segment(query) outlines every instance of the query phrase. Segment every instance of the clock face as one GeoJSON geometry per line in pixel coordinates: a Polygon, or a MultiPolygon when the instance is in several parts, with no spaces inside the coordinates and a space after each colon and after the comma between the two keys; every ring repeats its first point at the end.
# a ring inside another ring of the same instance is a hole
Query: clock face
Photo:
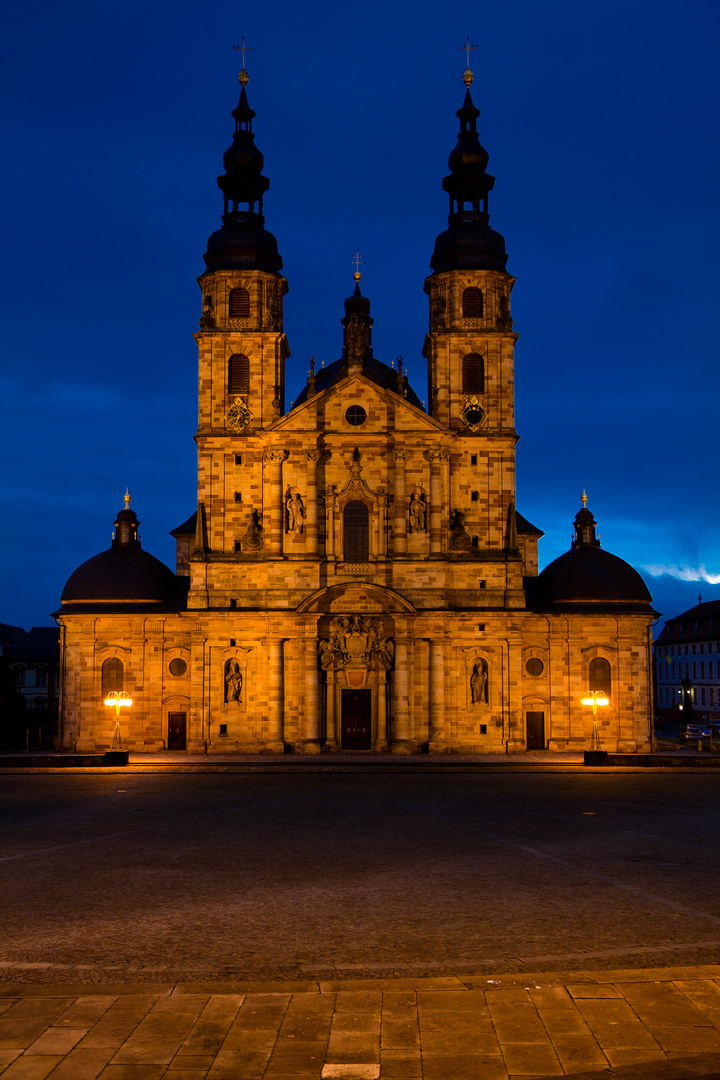
{"type": "Polygon", "coordinates": [[[487,414],[484,409],[482,403],[482,399],[476,395],[472,395],[466,399],[462,410],[460,416],[463,422],[470,431],[476,431],[483,425],[487,418],[487,414]]]}
{"type": "Polygon", "coordinates": [[[234,401],[228,410],[226,416],[226,421],[227,425],[237,431],[243,430],[253,418],[253,414],[250,411],[244,399],[238,396],[234,401]]]}

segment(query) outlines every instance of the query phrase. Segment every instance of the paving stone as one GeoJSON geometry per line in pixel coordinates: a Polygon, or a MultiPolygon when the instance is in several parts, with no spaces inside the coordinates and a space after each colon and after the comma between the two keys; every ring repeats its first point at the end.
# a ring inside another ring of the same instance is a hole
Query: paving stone
{"type": "Polygon", "coordinates": [[[322,1041],[327,1042],[330,1030],[331,1016],[308,1017],[296,1016],[290,1016],[286,1014],[278,1035],[278,1041],[292,1039],[310,1041],[322,1041]]]}
{"type": "Polygon", "coordinates": [[[108,1064],[97,1080],[162,1080],[166,1070],[164,1066],[148,1064],[108,1064]]]}
{"type": "Polygon", "coordinates": [[[23,1052],[19,1047],[15,1049],[0,1049],[0,1073],[4,1069],[23,1052]]]}
{"type": "Polygon", "coordinates": [[[581,1013],[576,1009],[553,1010],[547,1013],[543,1008],[540,1012],[540,1017],[548,1033],[553,1040],[566,1036],[588,1036],[591,1032],[581,1013]]]}
{"type": "Polygon", "coordinates": [[[422,1059],[423,1071],[423,1080],[508,1080],[508,1073],[502,1057],[497,1056],[461,1054],[447,1055],[423,1055],[422,1059]]]}
{"type": "Polygon", "coordinates": [[[8,1010],[4,1013],[3,1020],[10,1020],[32,1018],[46,1018],[49,1024],[64,1012],[75,1000],[71,997],[62,998],[54,997],[22,997],[8,1010]]]}
{"type": "Polygon", "coordinates": [[[55,1021],[56,1025],[67,1024],[73,1027],[84,1027],[89,1028],[99,1020],[117,1000],[117,995],[110,996],[106,995],[80,997],[71,1004],[69,1008],[60,1014],[55,1021]]]}
{"type": "Polygon", "coordinates": [[[48,1019],[41,1017],[33,1017],[13,1019],[2,1017],[0,1021],[0,1049],[19,1049],[24,1050],[39,1038],[42,1033],[48,1028],[48,1019]]]}
{"type": "Polygon", "coordinates": [[[606,999],[602,1000],[594,999],[590,1000],[578,999],[577,1006],[583,1017],[591,1027],[597,1022],[613,1022],[617,1023],[624,1022],[637,1022],[638,1018],[631,1006],[623,999],[606,999]]]}
{"type": "Polygon", "coordinates": [[[176,1055],[180,1044],[180,1040],[173,1038],[145,1037],[128,1040],[117,1050],[110,1064],[159,1064],[168,1065],[176,1055]]]}
{"type": "Polygon", "coordinates": [[[593,1035],[569,1035],[552,1040],[554,1048],[565,1072],[577,1072],[597,1066],[602,1067],[607,1067],[607,1059],[593,1035]]]}
{"type": "Polygon", "coordinates": [[[30,1058],[23,1056],[15,1059],[2,1074],[3,1080],[45,1080],[62,1060],[60,1056],[38,1056],[30,1058]]]}
{"type": "Polygon", "coordinates": [[[660,1049],[659,1045],[644,1025],[640,1021],[618,1023],[599,1021],[590,1024],[592,1033],[603,1050],[607,1054],[609,1048],[642,1049],[660,1049]]]}
{"type": "Polygon", "coordinates": [[[554,986],[553,987],[543,988],[530,987],[528,992],[530,999],[539,1012],[543,1013],[560,1010],[564,1011],[574,1008],[573,999],[564,986],[554,986]]]}
{"type": "Polygon", "coordinates": [[[76,1048],[69,1053],[52,1073],[52,1080],[97,1080],[104,1068],[108,1063],[113,1051],[106,1049],[94,1049],[84,1050],[76,1048]]]}
{"type": "Polygon", "coordinates": [[[88,1028],[68,1028],[50,1027],[26,1050],[26,1055],[67,1055],[86,1034],[88,1028]]]}
{"type": "Polygon", "coordinates": [[[380,1058],[380,1037],[369,1034],[356,1034],[341,1032],[335,1033],[331,1032],[326,1053],[326,1061],[330,1063],[351,1063],[379,1064],[380,1058]]]}
{"type": "Polygon", "coordinates": [[[709,1026],[710,1022],[701,1010],[697,1009],[684,995],[671,984],[665,983],[642,983],[638,984],[622,984],[618,986],[637,1016],[649,1026],[656,1024],[686,1026],[709,1026]]]}
{"type": "Polygon", "coordinates": [[[355,1011],[349,1012],[340,1012],[336,1011],[332,1019],[331,1034],[344,1033],[368,1033],[372,1035],[379,1035],[381,1024],[380,1007],[371,1012],[359,1013],[355,1011]]]}
{"type": "Polygon", "coordinates": [[[244,1027],[239,1028],[232,1026],[222,1045],[222,1051],[237,1051],[249,1054],[265,1054],[268,1058],[277,1039],[278,1032],[276,1027],[269,1028],[255,1029],[244,1027]]]}
{"type": "Polygon", "coordinates": [[[620,1047],[606,1047],[604,1051],[612,1067],[619,1068],[650,1062],[663,1062],[668,1059],[660,1048],[620,1047]]]}
{"type": "Polygon", "coordinates": [[[405,1048],[419,1046],[420,1039],[417,1019],[413,1018],[405,1021],[389,1020],[383,1020],[381,1030],[381,1045],[382,1049],[391,1048],[405,1048]]]}
{"type": "Polygon", "coordinates": [[[5,998],[0,1000],[0,1016],[6,1012],[14,1005],[15,1005],[19,998],[5,998]]]}
{"type": "Polygon", "coordinates": [[[316,1069],[320,1070],[326,1056],[325,1052],[327,1044],[325,1040],[316,1042],[294,1040],[284,1043],[276,1042],[267,1067],[275,1069],[283,1068],[290,1073],[293,1067],[306,1070],[316,1069]]]}
{"type": "Polygon", "coordinates": [[[319,994],[297,993],[292,995],[286,1011],[286,1017],[304,1017],[309,1018],[330,1017],[335,1010],[335,994],[319,994]]]}
{"type": "Polygon", "coordinates": [[[534,1010],[532,1015],[521,1016],[505,1015],[495,1018],[494,1022],[498,1040],[503,1046],[507,1043],[527,1044],[534,1043],[541,1044],[550,1042],[546,1028],[534,1010]]]}
{"type": "Polygon", "coordinates": [[[335,1008],[335,1013],[367,1013],[379,1016],[382,1004],[382,994],[381,990],[373,991],[341,991],[336,993],[335,1008]]]}
{"type": "MultiPolygon", "coordinates": [[[[500,1052],[500,1044],[496,1032],[479,1033],[475,1032],[459,1033],[450,1026],[445,1032],[421,1033],[421,1046],[423,1055],[428,1054],[434,1055],[439,1054],[466,1053],[476,1054],[485,1053],[492,1054],[500,1052]]],[[[549,1042],[546,1035],[545,1041],[549,1042]]]]}
{"type": "Polygon", "coordinates": [[[200,1054],[196,1055],[191,1055],[185,1054],[181,1051],[173,1060],[169,1066],[170,1070],[177,1070],[181,1069],[192,1070],[204,1069],[206,1072],[212,1065],[216,1055],[213,1053],[204,1055],[200,1054]]]}
{"type": "Polygon", "coordinates": [[[229,1050],[223,1049],[218,1054],[208,1074],[208,1080],[261,1080],[265,1072],[270,1053],[264,1053],[239,1050],[229,1050]]]}
{"type": "Polygon", "coordinates": [[[564,1070],[553,1047],[549,1044],[545,1046],[537,1044],[502,1043],[502,1052],[508,1074],[512,1076],[545,1076],[564,1075],[564,1070]]]}
{"type": "Polygon", "coordinates": [[[207,1068],[197,1069],[185,1069],[175,1070],[171,1067],[165,1075],[170,1080],[206,1080],[207,1072],[207,1068]]]}
{"type": "Polygon", "coordinates": [[[651,1029],[651,1033],[661,1048],[665,1051],[686,1052],[692,1050],[699,1052],[720,1052],[720,1032],[713,1027],[654,1026],[651,1029]]]}
{"type": "Polygon", "coordinates": [[[398,1049],[394,1048],[386,1049],[382,1048],[381,1052],[380,1073],[381,1078],[391,1078],[401,1080],[413,1080],[422,1076],[421,1054],[419,1049],[398,1049]]]}
{"type": "Polygon", "coordinates": [[[337,1065],[329,1064],[324,1066],[322,1073],[322,1077],[328,1080],[375,1080],[379,1075],[379,1066],[367,1064],[365,1065],[337,1065]]]}
{"type": "Polygon", "coordinates": [[[622,998],[622,995],[616,987],[611,985],[597,985],[578,983],[567,985],[566,989],[573,999],[612,998],[622,998]]]}

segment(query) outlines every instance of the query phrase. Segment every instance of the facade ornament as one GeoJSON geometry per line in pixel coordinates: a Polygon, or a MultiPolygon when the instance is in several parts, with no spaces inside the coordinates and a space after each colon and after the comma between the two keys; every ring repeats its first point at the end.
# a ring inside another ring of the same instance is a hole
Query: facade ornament
{"type": "Polygon", "coordinates": [[[258,551],[262,550],[264,543],[260,521],[260,514],[256,509],[252,509],[248,515],[249,521],[248,527],[241,541],[243,551],[258,551]]]}
{"type": "Polygon", "coordinates": [[[478,659],[474,665],[470,680],[471,702],[474,705],[487,703],[488,697],[487,687],[488,677],[486,662],[482,659],[478,659]]]}
{"type": "Polygon", "coordinates": [[[412,532],[424,532],[426,527],[426,507],[421,488],[416,487],[412,493],[409,511],[410,526],[412,532]]]}
{"type": "Polygon", "coordinates": [[[310,463],[317,464],[320,459],[320,451],[316,449],[312,450],[306,451],[306,460],[310,463]]]}
{"type": "Polygon", "coordinates": [[[451,551],[461,552],[470,550],[472,545],[470,538],[465,529],[463,523],[465,515],[457,510],[453,510],[451,517],[450,526],[451,532],[449,546],[451,551]]]}
{"type": "Polygon", "coordinates": [[[236,397],[228,409],[226,416],[226,421],[229,427],[237,431],[244,429],[254,417],[243,397],[236,397]]]}
{"type": "Polygon", "coordinates": [[[496,328],[503,330],[511,330],[513,326],[513,320],[510,314],[509,305],[507,296],[503,294],[499,299],[499,303],[498,312],[496,318],[496,328]]]}
{"type": "Polygon", "coordinates": [[[293,532],[302,533],[304,529],[305,511],[302,499],[296,488],[291,488],[286,500],[287,520],[287,532],[293,532]]]}
{"type": "Polygon", "coordinates": [[[216,320],[214,314],[214,308],[212,296],[206,293],[203,298],[202,314],[199,323],[200,329],[214,329],[216,325],[216,320]]]}
{"type": "Polygon", "coordinates": [[[225,703],[241,703],[241,695],[243,680],[238,661],[234,659],[227,660],[225,668],[225,703]]]}
{"type": "Polygon", "coordinates": [[[391,638],[385,636],[382,622],[378,619],[361,616],[337,616],[330,621],[330,638],[321,640],[318,645],[320,666],[325,670],[349,667],[366,667],[373,663],[386,670],[392,666],[394,658],[394,643],[391,638]]]}
{"type": "Polygon", "coordinates": [[[402,450],[393,450],[393,457],[395,462],[398,463],[404,462],[406,459],[406,451],[402,450]]]}
{"type": "Polygon", "coordinates": [[[263,454],[263,461],[267,463],[277,464],[281,464],[286,460],[289,455],[287,450],[270,449],[266,449],[263,454]]]}

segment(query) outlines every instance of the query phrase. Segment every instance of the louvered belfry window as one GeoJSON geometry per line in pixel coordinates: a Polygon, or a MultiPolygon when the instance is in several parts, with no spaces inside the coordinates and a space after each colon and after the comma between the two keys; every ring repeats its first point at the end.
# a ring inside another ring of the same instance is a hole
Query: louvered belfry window
{"type": "Polygon", "coordinates": [[[231,290],[229,296],[229,317],[234,318],[249,318],[250,314],[250,298],[248,290],[242,287],[238,287],[231,290]]]}
{"type": "Polygon", "coordinates": [[[102,665],[102,694],[105,698],[110,691],[123,691],[123,664],[121,660],[113,657],[105,660],[102,665]]]}
{"type": "Polygon", "coordinates": [[[233,394],[245,394],[249,392],[249,360],[244,354],[233,354],[228,361],[228,393],[233,394]]]}
{"type": "Polygon", "coordinates": [[[611,690],[611,670],[609,662],[600,656],[590,661],[589,672],[590,690],[602,691],[606,696],[610,696],[611,690]]]}
{"type": "Polygon", "coordinates": [[[359,500],[354,500],[347,503],[343,512],[343,550],[345,562],[363,563],[369,560],[369,510],[367,505],[359,500]]]}
{"type": "Polygon", "coordinates": [[[464,290],[462,300],[462,314],[464,318],[483,318],[483,295],[480,289],[475,287],[471,287],[464,290]]]}
{"type": "Polygon", "coordinates": [[[463,393],[469,395],[480,394],[484,393],[485,382],[484,377],[484,359],[478,354],[470,353],[463,358],[462,369],[462,379],[463,393]]]}

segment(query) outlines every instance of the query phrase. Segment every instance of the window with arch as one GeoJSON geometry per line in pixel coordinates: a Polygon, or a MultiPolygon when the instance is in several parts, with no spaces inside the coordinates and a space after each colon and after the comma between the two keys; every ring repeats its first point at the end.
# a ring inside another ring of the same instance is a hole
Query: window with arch
{"type": "Polygon", "coordinates": [[[367,505],[359,500],[353,500],[346,504],[343,511],[343,543],[344,561],[349,562],[367,562],[369,558],[369,510],[367,505]]]}
{"type": "Polygon", "coordinates": [[[47,687],[47,669],[40,668],[36,669],[35,678],[35,683],[36,687],[47,687]]]}
{"type": "Polygon", "coordinates": [[[609,662],[605,659],[601,657],[596,657],[590,662],[589,669],[590,691],[600,691],[609,697],[611,692],[611,670],[609,662]]]}
{"type": "Polygon", "coordinates": [[[464,290],[462,298],[462,312],[463,318],[483,318],[483,295],[481,290],[476,287],[471,287],[464,290]]]}
{"type": "Polygon", "coordinates": [[[102,694],[105,698],[110,691],[123,691],[123,685],[124,670],[122,661],[114,656],[105,660],[102,665],[102,694]]]}
{"type": "Polygon", "coordinates": [[[465,356],[462,363],[462,385],[463,393],[470,395],[484,393],[485,387],[485,381],[484,362],[483,357],[476,353],[472,353],[465,356]]]}
{"type": "Polygon", "coordinates": [[[250,318],[250,296],[248,290],[243,287],[236,287],[231,290],[229,294],[229,305],[228,310],[230,318],[250,318]]]}
{"type": "Polygon", "coordinates": [[[228,365],[228,393],[235,394],[244,394],[249,392],[249,361],[246,355],[240,354],[234,354],[229,358],[228,365]]]}

